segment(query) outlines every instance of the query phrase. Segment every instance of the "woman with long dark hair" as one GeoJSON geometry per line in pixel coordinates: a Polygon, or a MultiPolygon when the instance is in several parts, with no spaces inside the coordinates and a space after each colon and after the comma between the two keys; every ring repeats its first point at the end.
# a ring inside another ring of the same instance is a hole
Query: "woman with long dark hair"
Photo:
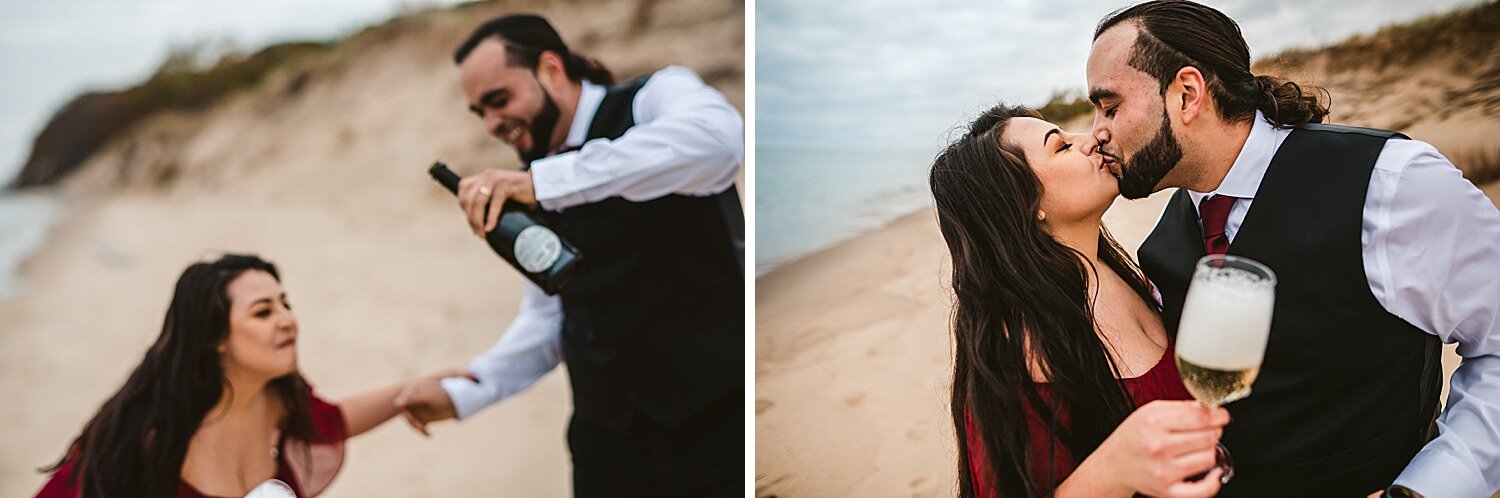
{"type": "Polygon", "coordinates": [[[1001,106],[988,110],[937,157],[929,175],[940,227],[952,259],[952,286],[956,298],[952,324],[956,346],[951,411],[960,451],[959,483],[962,496],[1130,496],[1136,492],[1155,496],[1212,496],[1220,487],[1215,448],[1228,412],[1198,406],[1180,382],[1172,358],[1174,345],[1163,325],[1148,281],[1102,225],[1102,216],[1118,194],[1117,178],[1098,154],[1087,154],[1098,145],[1089,135],[1065,133],[1029,109],[1001,106]]]}
{"type": "Polygon", "coordinates": [[[344,440],[368,431],[400,413],[393,401],[403,385],[398,383],[331,403],[317,397],[298,371],[296,343],[300,331],[275,266],[255,256],[226,255],[215,261],[192,264],[180,276],[159,336],[121,388],[109,398],[69,446],[63,458],[46,471],[54,473],[38,497],[177,497],[242,496],[269,479],[279,479],[301,497],[315,496],[325,489],[341,467],[344,440]]]}

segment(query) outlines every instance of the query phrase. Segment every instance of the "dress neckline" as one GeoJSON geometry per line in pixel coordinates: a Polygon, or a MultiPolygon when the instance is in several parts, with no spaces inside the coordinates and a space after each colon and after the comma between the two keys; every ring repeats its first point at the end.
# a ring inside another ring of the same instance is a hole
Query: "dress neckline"
{"type": "MultiPolygon", "coordinates": [[[[1156,376],[1163,368],[1175,355],[1175,342],[1169,336],[1167,345],[1156,363],[1144,372],[1137,376],[1133,377],[1123,377],[1119,378],[1120,382],[1133,383],[1156,376]]],[[[1051,382],[1039,381],[1033,381],[1033,384],[1044,387],[1050,386],[1051,382]]]]}
{"type": "Polygon", "coordinates": [[[1175,343],[1169,337],[1167,345],[1157,362],[1149,369],[1137,376],[1133,377],[1122,377],[1120,380],[1128,382],[1135,381],[1149,377],[1160,371],[1167,362],[1174,356],[1175,343]]]}
{"type": "MultiPolygon", "coordinates": [[[[275,436],[276,443],[270,448],[271,454],[276,463],[276,472],[268,479],[278,479],[286,482],[286,477],[284,473],[285,462],[282,458],[283,448],[285,441],[284,435],[280,429],[275,431],[276,437],[275,436]]],[[[179,477],[179,481],[180,485],[188,489],[193,495],[204,498],[233,498],[231,497],[221,497],[205,493],[184,478],[179,477]]],[[[265,481],[255,483],[257,486],[265,481]]]]}

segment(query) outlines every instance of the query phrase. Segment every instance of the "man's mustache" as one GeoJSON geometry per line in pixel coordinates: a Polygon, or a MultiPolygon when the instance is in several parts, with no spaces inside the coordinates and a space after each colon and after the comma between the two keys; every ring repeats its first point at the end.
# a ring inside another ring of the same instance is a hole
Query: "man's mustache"
{"type": "Polygon", "coordinates": [[[1094,152],[1106,158],[1115,162],[1122,162],[1120,157],[1117,153],[1113,153],[1106,150],[1102,147],[1098,147],[1100,148],[1096,148],[1094,152]]]}

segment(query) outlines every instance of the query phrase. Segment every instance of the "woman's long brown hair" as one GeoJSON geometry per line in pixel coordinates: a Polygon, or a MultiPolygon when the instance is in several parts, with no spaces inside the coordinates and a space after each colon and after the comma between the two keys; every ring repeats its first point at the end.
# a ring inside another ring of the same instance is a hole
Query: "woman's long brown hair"
{"type": "MultiPolygon", "coordinates": [[[[263,271],[280,280],[275,266],[255,256],[226,255],[215,261],[192,264],[180,276],[159,336],[121,388],[109,398],[72,443],[61,460],[43,472],[52,472],[71,462],[73,482],[84,498],[109,497],[176,497],[181,471],[190,440],[208,413],[228,389],[217,346],[228,338],[230,301],[227,285],[248,270],[263,271]]],[[[280,426],[284,435],[310,441],[313,430],[306,384],[296,372],[273,380],[267,387],[281,399],[289,414],[280,426]]]]}
{"type": "Polygon", "coordinates": [[[1028,430],[1028,407],[1078,461],[1092,453],[1134,407],[1102,338],[1097,334],[1092,299],[1088,290],[1089,275],[1103,270],[1118,273],[1147,303],[1153,303],[1143,274],[1101,225],[1098,256],[1109,268],[1094,268],[1082,254],[1051,237],[1037,218],[1043,187],[1019,149],[999,139],[1008,121],[1016,116],[1041,117],[1028,108],[999,106],[992,108],[972,122],[966,133],[940,153],[931,168],[930,179],[940,226],[952,260],[952,286],[956,299],[952,322],[956,350],[950,408],[960,454],[958,474],[961,496],[974,496],[964,418],[971,415],[983,444],[993,482],[1001,496],[1011,498],[1047,495],[1063,475],[1035,475],[1031,469],[1050,465],[1052,448],[1032,448],[1028,430]],[[1042,399],[1027,362],[1036,365],[1050,386],[1051,400],[1042,399]],[[1068,414],[1064,425],[1059,413],[1068,414]]]}

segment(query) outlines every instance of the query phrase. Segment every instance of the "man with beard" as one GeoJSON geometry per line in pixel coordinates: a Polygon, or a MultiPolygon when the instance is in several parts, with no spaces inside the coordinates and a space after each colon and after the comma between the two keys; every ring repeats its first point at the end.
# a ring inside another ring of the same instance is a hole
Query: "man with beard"
{"type": "Polygon", "coordinates": [[[618,84],[600,64],[570,51],[546,19],[530,15],[511,15],[483,24],[457,49],[454,58],[468,106],[489,133],[516,148],[526,166],[520,171],[487,170],[462,179],[456,197],[475,235],[491,232],[506,199],[537,207],[540,219],[583,254],[583,266],[558,296],[549,296],[528,281],[518,314],[496,345],[467,365],[469,375],[410,385],[398,400],[415,426],[448,418],[468,418],[482,408],[525,389],[561,361],[567,365],[575,405],[567,436],[572,456],[574,493],[579,496],[730,496],[744,492],[744,304],[743,217],[734,184],[743,158],[743,122],[737,110],[689,69],[673,66],[639,80],[618,84]]]}
{"type": "Polygon", "coordinates": [[[1156,0],[1110,14],[1097,28],[1086,71],[1096,115],[1093,131],[1125,197],[1135,199],[1169,187],[1179,187],[1139,254],[1141,265],[1160,292],[1165,323],[1174,335],[1195,261],[1207,254],[1239,255],[1263,262],[1278,274],[1276,307],[1265,357],[1251,396],[1227,406],[1233,417],[1221,439],[1232,455],[1235,474],[1220,496],[1362,496],[1384,492],[1396,496],[1489,496],[1500,487],[1500,264],[1500,216],[1493,204],[1432,146],[1390,131],[1319,124],[1328,112],[1309,89],[1281,79],[1250,74],[1248,48],[1235,22],[1215,9],[1183,0],[1156,0]],[[1440,342],[1457,343],[1463,362],[1452,378],[1448,405],[1439,418],[1440,342]]]}

